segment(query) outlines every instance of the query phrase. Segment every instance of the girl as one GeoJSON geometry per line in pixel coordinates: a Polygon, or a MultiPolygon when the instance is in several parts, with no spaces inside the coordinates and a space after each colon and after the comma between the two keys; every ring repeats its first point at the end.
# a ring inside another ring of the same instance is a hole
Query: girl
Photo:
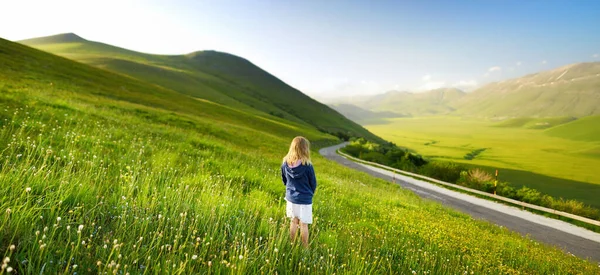
{"type": "Polygon", "coordinates": [[[303,246],[308,248],[308,224],[312,224],[312,199],[317,187],[317,183],[313,166],[310,159],[309,142],[306,138],[299,136],[292,140],[288,153],[283,159],[283,163],[281,167],[282,182],[286,187],[286,194],[285,198],[287,202],[286,212],[287,217],[291,218],[290,231],[290,236],[293,242],[295,240],[298,227],[300,227],[300,232],[303,246]]]}

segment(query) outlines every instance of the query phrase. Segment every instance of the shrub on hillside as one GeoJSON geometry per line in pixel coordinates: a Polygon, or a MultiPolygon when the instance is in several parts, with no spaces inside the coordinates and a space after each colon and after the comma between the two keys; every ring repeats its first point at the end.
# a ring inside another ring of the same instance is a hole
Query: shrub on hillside
{"type": "Polygon", "coordinates": [[[443,181],[454,183],[456,183],[460,177],[460,174],[463,169],[461,166],[451,162],[431,162],[426,165],[422,166],[419,170],[420,173],[427,176],[443,181]]]}

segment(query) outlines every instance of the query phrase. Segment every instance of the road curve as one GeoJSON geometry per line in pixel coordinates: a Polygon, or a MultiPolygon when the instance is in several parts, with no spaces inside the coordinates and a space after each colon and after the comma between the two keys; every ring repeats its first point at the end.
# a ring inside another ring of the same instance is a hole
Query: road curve
{"type": "MultiPolygon", "coordinates": [[[[600,234],[581,228],[565,222],[535,214],[513,207],[446,189],[433,184],[396,174],[395,182],[423,198],[437,201],[447,206],[469,215],[476,219],[485,220],[502,226],[538,241],[555,246],[565,251],[580,257],[600,262],[600,234]]],[[[336,150],[345,146],[347,142],[337,145],[321,149],[319,153],[328,159],[333,160],[343,165],[369,174],[388,181],[393,181],[393,173],[389,171],[349,160],[337,154],[336,150]]]]}

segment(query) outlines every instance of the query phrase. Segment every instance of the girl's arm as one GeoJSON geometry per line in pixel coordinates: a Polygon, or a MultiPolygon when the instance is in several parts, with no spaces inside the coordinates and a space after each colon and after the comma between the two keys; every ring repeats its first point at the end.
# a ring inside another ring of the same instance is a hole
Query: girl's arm
{"type": "Polygon", "coordinates": [[[287,177],[286,179],[284,167],[282,164],[281,169],[281,175],[283,184],[286,185],[287,183],[287,177]]]}
{"type": "Polygon", "coordinates": [[[317,186],[317,182],[315,173],[314,168],[311,164],[310,166],[310,170],[308,176],[309,174],[308,180],[309,178],[309,184],[313,192],[313,194],[316,190],[317,186]]]}

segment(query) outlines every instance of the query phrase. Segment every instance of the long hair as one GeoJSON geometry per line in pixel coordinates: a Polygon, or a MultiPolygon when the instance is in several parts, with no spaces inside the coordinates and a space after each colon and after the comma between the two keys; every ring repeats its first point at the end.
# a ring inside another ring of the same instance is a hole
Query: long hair
{"type": "Polygon", "coordinates": [[[303,165],[311,164],[310,153],[310,145],[309,141],[305,138],[301,136],[296,136],[292,141],[287,155],[283,158],[283,162],[285,162],[291,166],[295,164],[299,159],[303,165]]]}

